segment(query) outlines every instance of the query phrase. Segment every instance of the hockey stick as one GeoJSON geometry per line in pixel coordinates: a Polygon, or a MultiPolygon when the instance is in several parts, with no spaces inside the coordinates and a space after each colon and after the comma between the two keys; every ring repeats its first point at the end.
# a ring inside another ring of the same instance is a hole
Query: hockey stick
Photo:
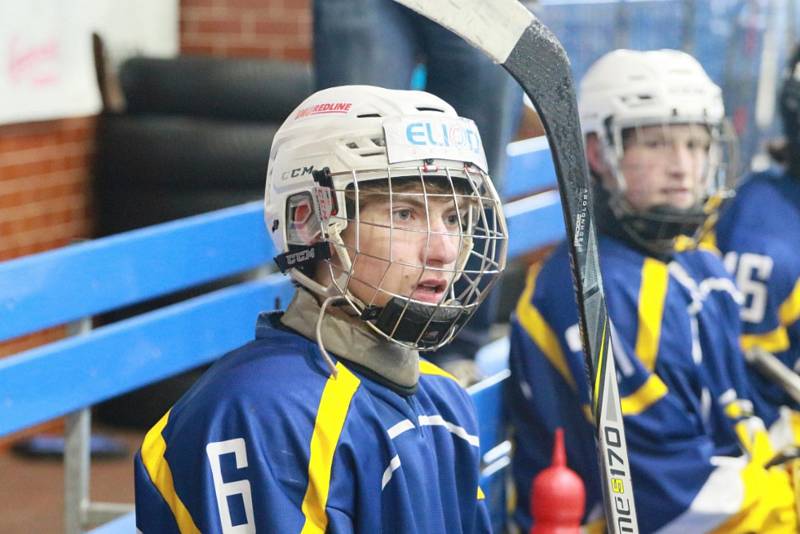
{"type": "Polygon", "coordinates": [[[613,355],[611,349],[609,326],[600,272],[590,193],[590,185],[569,61],[563,48],[554,35],[517,0],[395,0],[407,7],[451,30],[501,64],[520,84],[532,101],[545,127],[555,165],[567,232],[582,339],[592,397],[607,523],[610,532],[638,532],[628,458],[613,355]]]}
{"type": "Polygon", "coordinates": [[[796,402],[800,403],[800,376],[787,366],[773,354],[759,347],[755,347],[745,352],[745,359],[765,377],[782,387],[791,398],[796,402]]]}

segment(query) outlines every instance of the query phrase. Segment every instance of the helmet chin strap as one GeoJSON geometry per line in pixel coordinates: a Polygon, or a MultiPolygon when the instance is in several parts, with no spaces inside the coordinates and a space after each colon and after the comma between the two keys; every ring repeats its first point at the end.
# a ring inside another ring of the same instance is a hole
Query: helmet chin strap
{"type": "MultiPolygon", "coordinates": [[[[662,226],[659,222],[644,217],[642,213],[633,212],[629,206],[625,205],[626,201],[623,194],[618,191],[611,192],[595,180],[593,191],[594,195],[594,202],[599,228],[603,233],[626,241],[646,253],[660,259],[665,260],[671,256],[675,249],[676,237],[685,233],[671,225],[662,226]]],[[[674,210],[669,215],[679,215],[682,210],[674,210]]]]}
{"type": "Polygon", "coordinates": [[[317,345],[325,361],[335,378],[338,378],[338,372],[332,358],[324,346],[322,339],[322,326],[325,313],[328,306],[338,300],[344,300],[344,296],[332,296],[325,299],[320,307],[320,310],[317,319],[315,329],[317,345]]]}
{"type": "Polygon", "coordinates": [[[395,296],[390,299],[384,307],[370,306],[364,308],[361,317],[388,337],[400,342],[413,344],[421,350],[432,350],[448,342],[454,334],[471,316],[475,309],[474,307],[464,308],[458,300],[451,299],[439,305],[431,305],[418,302],[403,297],[395,296]]]}

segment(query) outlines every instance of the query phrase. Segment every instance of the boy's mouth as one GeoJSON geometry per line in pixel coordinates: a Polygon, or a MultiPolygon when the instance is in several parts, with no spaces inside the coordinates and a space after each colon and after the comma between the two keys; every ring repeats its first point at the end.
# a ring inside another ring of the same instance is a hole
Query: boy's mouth
{"type": "Polygon", "coordinates": [[[669,204],[678,204],[681,208],[685,204],[691,204],[694,199],[693,191],[685,187],[672,187],[662,189],[662,193],[668,200],[669,204]]]}
{"type": "Polygon", "coordinates": [[[447,284],[446,280],[440,279],[429,278],[421,281],[415,286],[411,294],[411,298],[422,302],[438,304],[442,299],[447,288],[447,284]]]}

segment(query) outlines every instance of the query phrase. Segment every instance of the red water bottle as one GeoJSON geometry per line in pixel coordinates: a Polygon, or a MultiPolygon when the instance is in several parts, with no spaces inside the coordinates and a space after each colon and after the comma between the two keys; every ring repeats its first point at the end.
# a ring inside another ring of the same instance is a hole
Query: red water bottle
{"type": "Polygon", "coordinates": [[[583,482],[576,473],[566,466],[566,456],[562,428],[557,428],[555,434],[555,441],[553,449],[552,465],[542,471],[535,477],[531,488],[530,499],[530,509],[533,519],[533,524],[530,530],[530,534],[579,534],[585,506],[585,490],[583,482]]]}

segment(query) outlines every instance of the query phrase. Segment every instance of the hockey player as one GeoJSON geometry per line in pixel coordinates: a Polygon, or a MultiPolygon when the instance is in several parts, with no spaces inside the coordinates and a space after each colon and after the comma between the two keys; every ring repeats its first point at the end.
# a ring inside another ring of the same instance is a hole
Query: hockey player
{"type": "MultiPolygon", "coordinates": [[[[746,352],[756,346],[774,354],[789,368],[798,371],[800,364],[800,47],[793,54],[785,74],[779,101],[786,141],[785,169],[773,169],[749,177],[738,190],[736,198],[725,208],[716,229],[717,244],[725,256],[726,266],[733,272],[738,286],[745,298],[741,314],[743,325],[742,347],[746,352]]],[[[776,447],[800,444],[800,418],[797,413],[798,406],[781,387],[751,370],[755,405],[761,412],[776,447]]]]}
{"type": "MultiPolygon", "coordinates": [[[[739,325],[737,291],[717,255],[694,246],[707,219],[729,191],[723,130],[724,113],[720,90],[691,56],[674,50],[646,51],[617,50],[600,58],[588,71],[580,87],[579,105],[588,161],[595,183],[594,200],[599,230],[599,254],[610,319],[639,528],[643,532],[793,532],[796,526],[794,499],[786,470],[762,467],[772,455],[761,421],[752,416],[744,361],[738,346],[739,325]]],[[[585,480],[587,493],[586,525],[600,526],[603,509],[588,386],[586,382],[566,244],[561,244],[541,267],[532,268],[512,322],[510,365],[512,370],[511,415],[517,431],[513,471],[518,495],[517,524],[526,529],[530,524],[526,501],[533,476],[549,465],[554,429],[564,427],[568,463],[585,480]]]]}
{"type": "Polygon", "coordinates": [[[275,260],[298,286],[286,312],[260,315],[255,340],[221,358],[148,433],[136,460],[136,517],[141,532],[408,533],[484,533],[491,529],[478,481],[478,430],[472,402],[451,376],[419,357],[419,350],[433,350],[449,342],[486,294],[477,289],[498,276],[505,264],[506,228],[499,199],[490,181],[478,132],[472,121],[458,117],[449,104],[428,93],[346,85],[319,91],[305,100],[283,124],[273,139],[267,172],[265,210],[266,227],[280,255],[275,260]],[[480,270],[464,271],[469,255],[481,258],[480,270]],[[473,247],[473,235],[482,237],[483,248],[473,247]]]}

